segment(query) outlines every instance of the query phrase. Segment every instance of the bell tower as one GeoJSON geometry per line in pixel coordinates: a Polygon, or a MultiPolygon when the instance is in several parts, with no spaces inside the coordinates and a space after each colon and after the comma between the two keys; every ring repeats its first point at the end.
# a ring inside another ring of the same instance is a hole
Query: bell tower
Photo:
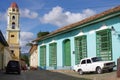
{"type": "Polygon", "coordinates": [[[12,54],[14,55],[14,59],[15,59],[19,60],[20,52],[20,35],[19,20],[19,15],[20,17],[19,9],[16,3],[14,1],[8,9],[7,14],[7,19],[8,17],[7,22],[7,33],[6,31],[7,35],[6,34],[7,38],[7,41],[9,45],[11,53],[12,54]]]}

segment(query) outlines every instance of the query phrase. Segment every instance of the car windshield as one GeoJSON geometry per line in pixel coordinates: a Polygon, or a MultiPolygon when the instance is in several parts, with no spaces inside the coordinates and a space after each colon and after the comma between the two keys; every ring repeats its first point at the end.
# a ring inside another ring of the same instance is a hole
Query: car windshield
{"type": "Polygon", "coordinates": [[[17,66],[19,65],[18,62],[19,61],[10,61],[8,64],[8,66],[14,66],[12,65],[17,66]]]}
{"type": "Polygon", "coordinates": [[[95,57],[91,59],[93,60],[91,61],[96,62],[101,61],[103,60],[99,57],[95,57]]]}

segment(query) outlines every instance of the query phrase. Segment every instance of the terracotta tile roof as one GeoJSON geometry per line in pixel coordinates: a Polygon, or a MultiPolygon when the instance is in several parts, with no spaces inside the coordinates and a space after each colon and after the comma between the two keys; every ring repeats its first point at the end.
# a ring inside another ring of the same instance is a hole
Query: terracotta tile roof
{"type": "Polygon", "coordinates": [[[114,8],[112,8],[103,12],[99,14],[97,14],[93,16],[87,18],[78,22],[68,25],[57,30],[52,32],[49,34],[45,36],[38,38],[34,40],[33,41],[33,42],[45,39],[45,38],[49,38],[49,37],[57,34],[58,33],[63,32],[70,29],[74,28],[79,25],[82,25],[89,22],[103,17],[110,14],[120,11],[120,5],[114,8]]]}
{"type": "Polygon", "coordinates": [[[14,2],[13,1],[10,7],[13,8],[18,8],[17,4],[14,2]]]}

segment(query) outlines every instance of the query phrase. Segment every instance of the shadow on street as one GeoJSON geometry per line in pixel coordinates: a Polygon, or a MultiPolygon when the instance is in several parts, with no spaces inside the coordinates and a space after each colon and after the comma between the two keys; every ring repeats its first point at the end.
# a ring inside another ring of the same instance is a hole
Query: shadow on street
{"type": "Polygon", "coordinates": [[[21,75],[15,74],[16,73],[12,74],[14,73],[6,74],[4,72],[0,72],[0,80],[89,80],[91,79],[80,78],[72,76],[62,73],[52,71],[46,70],[32,70],[28,71],[25,72],[23,71],[22,70],[21,75]]]}

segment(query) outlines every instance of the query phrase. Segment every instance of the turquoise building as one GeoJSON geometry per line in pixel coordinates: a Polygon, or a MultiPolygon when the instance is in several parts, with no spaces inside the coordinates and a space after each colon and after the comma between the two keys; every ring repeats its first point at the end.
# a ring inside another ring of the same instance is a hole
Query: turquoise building
{"type": "Polygon", "coordinates": [[[99,14],[92,16],[81,21],[76,23],[71,24],[67,26],[61,28],[43,37],[37,38],[37,39],[33,41],[38,43],[38,67],[42,68],[43,69],[69,69],[76,64],[78,64],[81,59],[87,57],[97,56],[102,57],[103,60],[112,60],[116,62],[117,64],[117,60],[120,56],[120,6],[116,6],[118,7],[113,8],[99,14]]]}

